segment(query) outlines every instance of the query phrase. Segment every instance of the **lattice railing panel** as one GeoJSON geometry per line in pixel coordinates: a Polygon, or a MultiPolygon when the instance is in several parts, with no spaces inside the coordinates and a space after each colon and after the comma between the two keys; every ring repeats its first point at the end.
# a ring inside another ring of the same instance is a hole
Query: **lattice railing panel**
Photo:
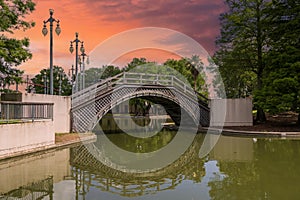
{"type": "Polygon", "coordinates": [[[197,97],[190,87],[175,77],[164,75],[159,75],[127,73],[123,73],[107,80],[101,83],[98,83],[82,91],[80,91],[72,96],[73,130],[80,132],[90,131],[101,118],[114,106],[122,102],[131,98],[144,96],[153,97],[158,96],[174,102],[184,109],[195,121],[197,125],[199,123],[204,126],[209,126],[209,108],[205,105],[199,105],[199,100],[194,98],[197,97]],[[145,79],[146,76],[150,79],[145,79]]]}

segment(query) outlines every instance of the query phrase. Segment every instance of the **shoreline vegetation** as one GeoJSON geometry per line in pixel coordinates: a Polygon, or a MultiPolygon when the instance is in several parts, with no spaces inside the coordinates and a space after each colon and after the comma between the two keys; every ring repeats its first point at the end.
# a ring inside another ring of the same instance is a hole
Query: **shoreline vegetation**
{"type": "Polygon", "coordinates": [[[283,113],[274,115],[266,114],[266,118],[267,118],[266,122],[263,123],[255,122],[255,119],[253,126],[246,126],[228,127],[224,127],[222,128],[227,129],[239,131],[245,131],[266,132],[299,132],[299,136],[300,134],[300,126],[297,122],[298,118],[298,114],[293,112],[285,112],[283,113]]]}

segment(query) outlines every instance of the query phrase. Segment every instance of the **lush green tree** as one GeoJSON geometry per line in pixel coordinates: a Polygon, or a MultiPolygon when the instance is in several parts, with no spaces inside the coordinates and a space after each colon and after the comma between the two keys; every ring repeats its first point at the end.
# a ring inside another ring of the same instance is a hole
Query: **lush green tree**
{"type": "Polygon", "coordinates": [[[164,62],[162,66],[154,62],[150,62],[143,58],[134,58],[123,70],[127,72],[142,73],[152,74],[169,75],[173,75],[180,79],[181,81],[186,82],[192,86],[194,90],[206,96],[208,95],[207,84],[206,86],[205,79],[206,79],[204,71],[204,65],[198,55],[194,55],[190,58],[182,58],[178,60],[173,59],[169,59],[164,62]]]}
{"type": "Polygon", "coordinates": [[[10,69],[10,73],[5,75],[2,74],[2,78],[0,75],[0,93],[2,92],[7,93],[18,92],[18,85],[22,83],[22,76],[24,73],[24,71],[17,69],[10,69]],[[15,85],[16,87],[14,90],[13,88],[12,90],[11,85],[15,85]]]}
{"type": "MultiPolygon", "coordinates": [[[[247,97],[252,95],[256,85],[256,75],[253,71],[249,70],[246,70],[242,68],[234,62],[234,60],[233,56],[231,56],[229,52],[222,52],[219,51],[213,58],[217,65],[220,66],[219,71],[220,74],[225,87],[226,96],[229,98],[242,98],[247,97]],[[223,56],[227,56],[226,57],[225,59],[223,56]],[[222,55],[223,58],[220,58],[222,55]],[[223,53],[227,54],[225,55],[223,53]]],[[[221,91],[216,91],[219,92],[221,91]]]]}
{"type": "Polygon", "coordinates": [[[147,61],[146,58],[133,58],[133,60],[124,67],[124,71],[129,72],[127,71],[135,70],[136,67],[142,65],[146,64],[147,63],[151,63],[147,61]]]}
{"type": "Polygon", "coordinates": [[[101,80],[102,68],[90,68],[86,70],[85,71],[85,86],[87,87],[92,85],[96,83],[101,80]]]}
{"type": "MultiPolygon", "coordinates": [[[[71,82],[62,67],[54,66],[53,71],[54,82],[53,83],[54,91],[54,95],[59,95],[60,91],[62,96],[67,96],[71,95],[72,91],[72,86],[71,82]]],[[[50,70],[48,69],[42,69],[39,74],[36,75],[32,80],[35,92],[41,94],[45,94],[45,93],[49,94],[49,90],[50,88],[49,84],[50,70]]]]}
{"type": "MultiPolygon", "coordinates": [[[[270,22],[269,26],[273,29],[269,34],[269,36],[272,46],[268,55],[269,64],[266,68],[265,78],[263,80],[263,88],[256,94],[259,105],[272,113],[277,113],[287,111],[291,111],[300,112],[300,43],[299,39],[300,31],[300,0],[295,1],[289,0],[282,1],[278,0],[273,0],[273,6],[268,9],[269,14],[268,18],[270,22]]],[[[300,125],[300,115],[298,115],[298,122],[300,125]]]]}
{"type": "Polygon", "coordinates": [[[176,75],[176,73],[177,73],[185,77],[188,82],[192,86],[194,86],[194,77],[191,69],[194,68],[188,60],[184,58],[179,59],[181,60],[169,59],[163,63],[165,64],[164,65],[171,68],[175,70],[175,74],[171,71],[169,74],[176,75]]]}
{"type": "Polygon", "coordinates": [[[87,87],[107,78],[112,77],[122,72],[123,71],[119,68],[112,65],[108,65],[100,68],[89,68],[89,69],[85,71],[85,86],[87,87]]]}
{"type": "Polygon", "coordinates": [[[192,74],[193,78],[192,84],[194,85],[194,90],[203,95],[208,96],[208,85],[207,80],[208,82],[207,75],[204,70],[205,67],[207,71],[213,72],[213,68],[211,69],[208,68],[211,66],[204,66],[204,64],[201,59],[198,55],[192,55],[191,58],[184,58],[188,61],[187,68],[191,74],[192,74]]]}
{"type": "Polygon", "coordinates": [[[19,76],[22,72],[14,67],[17,66],[31,58],[32,54],[30,52],[28,48],[29,44],[29,38],[18,39],[12,38],[11,37],[15,30],[21,29],[25,30],[34,26],[34,23],[26,21],[23,19],[35,9],[35,3],[30,0],[15,0],[11,1],[5,0],[0,0],[0,49],[0,74],[2,74],[0,77],[0,81],[4,84],[8,85],[12,82],[21,82],[19,76]]]}
{"type": "Polygon", "coordinates": [[[190,58],[182,58],[179,60],[169,59],[163,64],[177,71],[176,72],[176,73],[172,72],[168,72],[168,74],[172,74],[176,76],[179,75],[183,76],[194,89],[197,92],[207,97],[208,93],[206,82],[206,76],[203,70],[204,70],[204,65],[199,56],[195,55],[194,55],[190,58]]]}
{"type": "MultiPolygon", "coordinates": [[[[228,90],[227,97],[238,97],[250,94],[255,89],[260,90],[263,86],[262,80],[266,64],[266,55],[269,50],[269,44],[268,31],[270,31],[268,24],[267,15],[268,17],[267,8],[271,5],[269,0],[249,0],[245,1],[235,0],[225,0],[229,10],[220,16],[221,24],[221,35],[217,40],[217,44],[219,48],[215,55],[216,63],[219,65],[221,74],[224,81],[225,87],[228,90]],[[255,79],[256,83],[252,84],[255,79]]],[[[256,104],[258,112],[257,116],[257,120],[261,121],[265,121],[265,116],[262,108],[256,104]]]]}
{"type": "Polygon", "coordinates": [[[103,66],[102,69],[101,79],[105,79],[111,77],[112,77],[122,72],[120,69],[121,68],[116,67],[112,65],[106,65],[108,66],[103,66]]]}

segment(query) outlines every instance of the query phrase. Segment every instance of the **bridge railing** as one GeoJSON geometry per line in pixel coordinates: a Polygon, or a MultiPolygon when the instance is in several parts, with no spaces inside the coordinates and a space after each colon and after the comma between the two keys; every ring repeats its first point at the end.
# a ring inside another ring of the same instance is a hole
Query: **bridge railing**
{"type": "Polygon", "coordinates": [[[148,93],[153,93],[153,95],[161,95],[165,98],[168,98],[172,101],[182,101],[184,107],[188,113],[190,113],[195,120],[199,120],[195,109],[199,108],[201,124],[206,126],[209,122],[209,112],[208,101],[204,96],[203,100],[199,100],[200,95],[196,93],[191,86],[183,81],[178,77],[171,75],[152,74],[123,72],[115,76],[99,82],[83,90],[79,91],[72,95],[72,111],[75,121],[78,125],[75,129],[86,130],[88,126],[93,126],[93,124],[88,125],[87,122],[96,118],[94,117],[100,118],[112,107],[117,104],[117,101],[121,101],[128,100],[133,92],[137,95],[134,96],[152,95],[148,93]],[[177,98],[173,96],[178,94],[177,98]]]}
{"type": "Polygon", "coordinates": [[[153,85],[170,86],[174,86],[179,88],[185,92],[189,93],[190,94],[194,94],[193,90],[185,83],[176,77],[172,75],[149,74],[141,73],[131,73],[125,72],[127,73],[123,73],[122,82],[128,84],[148,85],[153,85]]]}
{"type": "Polygon", "coordinates": [[[172,85],[172,81],[170,76],[164,75],[153,74],[139,73],[132,73],[124,72],[122,78],[123,83],[131,84],[144,85],[149,85],[147,84],[154,85],[160,84],[163,85],[172,85]]]}
{"type": "Polygon", "coordinates": [[[29,120],[33,121],[39,119],[52,119],[53,121],[53,108],[54,104],[52,103],[40,103],[22,102],[2,101],[0,103],[1,104],[1,108],[0,121],[5,121],[9,122],[11,120],[29,120]]]}
{"type": "Polygon", "coordinates": [[[132,73],[124,72],[122,78],[122,83],[130,84],[149,85],[160,85],[168,87],[174,87],[182,91],[190,96],[195,96],[196,94],[203,104],[208,104],[208,99],[203,95],[199,93],[194,91],[194,89],[188,84],[190,83],[186,83],[177,77],[173,75],[150,74],[142,73],[132,73]]]}
{"type": "Polygon", "coordinates": [[[117,82],[122,76],[122,74],[121,74],[116,75],[116,76],[108,78],[97,83],[86,88],[75,93],[71,96],[72,98],[72,102],[73,106],[79,104],[84,101],[85,102],[94,99],[96,94],[97,94],[101,91],[108,90],[106,89],[113,87],[111,86],[117,82]]]}
{"type": "Polygon", "coordinates": [[[195,92],[191,86],[173,75],[150,74],[144,73],[138,73],[124,72],[118,75],[111,77],[77,92],[72,95],[72,102],[74,106],[82,102],[86,102],[95,98],[96,94],[107,91],[107,90],[112,88],[116,85],[128,84],[137,85],[158,85],[168,87],[174,87],[180,90],[189,96],[195,97],[193,96],[198,95],[201,99],[205,105],[209,100],[204,96],[195,92]]]}

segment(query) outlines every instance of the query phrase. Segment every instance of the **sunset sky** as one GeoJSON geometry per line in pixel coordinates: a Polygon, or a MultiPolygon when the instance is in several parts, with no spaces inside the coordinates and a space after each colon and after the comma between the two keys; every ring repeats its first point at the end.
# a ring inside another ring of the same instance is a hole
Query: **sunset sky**
{"type": "MultiPolygon", "coordinates": [[[[33,59],[20,66],[21,69],[25,70],[25,74],[33,74],[38,73],[41,69],[49,67],[49,33],[45,38],[41,32],[43,25],[43,20],[49,19],[49,7],[54,9],[54,18],[60,20],[61,34],[58,36],[54,33],[54,65],[62,66],[66,71],[71,68],[74,61],[75,56],[69,52],[70,41],[75,39],[75,32],[79,32],[79,39],[84,41],[85,47],[87,54],[94,51],[97,46],[103,42],[116,34],[136,28],[151,27],[157,27],[170,29],[185,34],[198,42],[212,55],[215,49],[215,39],[219,33],[219,15],[225,11],[226,7],[223,0],[189,0],[185,1],[179,0],[124,0],[120,1],[110,0],[65,0],[61,1],[45,0],[35,0],[36,6],[36,10],[26,18],[37,23],[35,27],[25,32],[16,32],[15,37],[29,37],[31,42],[30,49],[33,55],[33,59]]],[[[160,50],[154,51],[148,49],[140,51],[134,51],[120,57],[116,63],[122,65],[134,57],[145,57],[151,61],[163,61],[169,57],[176,57],[174,53],[160,50]]],[[[145,33],[140,35],[136,35],[133,41],[147,38],[145,33]]],[[[110,48],[120,48],[117,42],[110,48]]],[[[164,41],[168,41],[172,38],[164,38],[164,41]]],[[[170,45],[165,42],[165,45],[170,45]]],[[[96,56],[101,58],[101,55],[96,56]]]]}

